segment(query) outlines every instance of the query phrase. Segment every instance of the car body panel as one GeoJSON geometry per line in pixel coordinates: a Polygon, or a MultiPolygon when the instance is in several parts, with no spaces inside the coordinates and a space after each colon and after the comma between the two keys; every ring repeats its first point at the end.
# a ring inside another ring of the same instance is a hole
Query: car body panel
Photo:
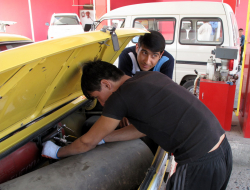
{"type": "Polygon", "coordinates": [[[3,51],[7,50],[24,45],[34,42],[32,40],[24,36],[20,35],[4,33],[0,33],[0,52],[3,51]]]}
{"type": "MultiPolygon", "coordinates": [[[[57,39],[44,41],[31,44],[24,47],[3,52],[0,55],[1,62],[0,67],[0,125],[0,140],[19,129],[54,109],[75,99],[82,95],[80,84],[81,74],[81,67],[85,62],[92,61],[96,59],[100,59],[107,62],[113,63],[121,52],[126,46],[129,41],[135,36],[144,34],[147,31],[139,29],[121,29],[116,31],[118,38],[120,49],[121,50],[114,52],[110,33],[98,31],[57,39]]],[[[54,116],[49,120],[50,116],[46,116],[46,122],[39,125],[40,122],[45,122],[40,120],[22,131],[15,134],[15,138],[9,138],[1,142],[0,153],[6,151],[9,147],[13,146],[33,133],[43,127],[46,123],[60,116],[61,113],[54,115],[57,111],[52,114],[54,116]]]]}
{"type": "Polygon", "coordinates": [[[0,44],[2,43],[9,42],[7,41],[12,42],[27,41],[32,42],[32,40],[30,38],[23,36],[15,34],[1,33],[0,34],[0,44]]]}
{"type": "Polygon", "coordinates": [[[160,189],[161,186],[163,181],[164,175],[165,175],[168,164],[169,163],[170,155],[169,153],[165,151],[159,146],[158,148],[151,166],[148,170],[148,172],[138,190],[155,190],[160,189]]]}

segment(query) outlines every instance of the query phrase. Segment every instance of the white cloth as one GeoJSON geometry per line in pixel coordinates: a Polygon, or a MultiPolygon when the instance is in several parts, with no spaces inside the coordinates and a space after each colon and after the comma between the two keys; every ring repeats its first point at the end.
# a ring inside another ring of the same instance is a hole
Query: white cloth
{"type": "Polygon", "coordinates": [[[47,142],[43,143],[43,146],[42,155],[48,157],[55,159],[60,159],[57,156],[58,150],[62,147],[58,146],[51,141],[45,141],[47,142]]]}
{"type": "Polygon", "coordinates": [[[210,36],[212,32],[212,26],[208,23],[204,23],[198,30],[198,40],[201,41],[210,41],[210,36]]]}
{"type": "Polygon", "coordinates": [[[132,53],[134,52],[129,52],[128,54],[130,57],[132,61],[133,67],[132,74],[135,75],[137,71],[140,71],[140,69],[137,63],[137,61],[134,54],[132,53]]]}

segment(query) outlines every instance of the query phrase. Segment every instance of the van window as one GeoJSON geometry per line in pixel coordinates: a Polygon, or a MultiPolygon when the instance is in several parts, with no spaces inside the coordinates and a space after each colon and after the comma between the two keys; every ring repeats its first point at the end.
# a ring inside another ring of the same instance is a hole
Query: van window
{"type": "Polygon", "coordinates": [[[109,26],[113,26],[117,28],[122,28],[124,27],[124,23],[125,19],[105,19],[101,21],[96,28],[96,30],[100,30],[102,29],[104,25],[109,26]]]}
{"type": "Polygon", "coordinates": [[[234,13],[231,12],[230,14],[232,26],[233,35],[234,45],[235,46],[239,44],[239,40],[237,39],[239,39],[238,28],[236,19],[234,13]]]}
{"type": "Polygon", "coordinates": [[[170,44],[173,43],[174,39],[175,25],[176,22],[174,18],[139,18],[134,20],[133,27],[136,28],[151,30],[159,31],[164,37],[165,38],[165,42],[166,44],[170,44]]]}
{"type": "Polygon", "coordinates": [[[181,26],[179,34],[179,42],[182,44],[194,44],[215,45],[219,45],[223,43],[223,28],[221,20],[218,18],[185,18],[181,20],[181,26]]]}

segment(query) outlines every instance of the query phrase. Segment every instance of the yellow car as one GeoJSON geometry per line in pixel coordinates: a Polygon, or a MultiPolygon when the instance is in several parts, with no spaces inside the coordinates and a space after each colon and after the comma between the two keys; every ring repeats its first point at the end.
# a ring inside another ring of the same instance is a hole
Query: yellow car
{"type": "Polygon", "coordinates": [[[139,35],[143,35],[146,31],[141,29],[121,29],[114,31],[103,29],[103,31],[97,31],[31,44],[0,53],[0,182],[0,190],[13,189],[68,189],[99,189],[118,190],[141,189],[159,189],[165,172],[168,159],[168,154],[159,147],[155,156],[147,145],[140,139],[131,141],[108,143],[97,147],[89,152],[56,161],[41,157],[42,143],[50,139],[61,146],[69,144],[88,130],[101,114],[101,109],[95,101],[91,102],[83,96],[80,85],[81,69],[84,63],[98,59],[108,62],[113,63],[132,38],[139,35]]]}
{"type": "Polygon", "coordinates": [[[3,51],[14,48],[20,46],[28,44],[33,42],[32,40],[24,36],[13,34],[4,33],[0,33],[0,52],[3,51]]]}

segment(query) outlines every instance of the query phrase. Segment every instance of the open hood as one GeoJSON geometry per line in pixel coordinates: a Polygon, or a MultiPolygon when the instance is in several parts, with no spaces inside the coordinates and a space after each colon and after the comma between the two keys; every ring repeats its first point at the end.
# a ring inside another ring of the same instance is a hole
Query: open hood
{"type": "Polygon", "coordinates": [[[31,122],[43,115],[73,100],[82,95],[80,83],[81,77],[81,69],[84,63],[97,59],[112,63],[116,60],[119,55],[133,37],[147,32],[145,30],[137,29],[119,29],[114,32],[117,34],[120,50],[114,51],[110,32],[95,31],[78,35],[39,42],[9,50],[0,53],[0,139],[4,137],[10,133],[31,122]]]}

